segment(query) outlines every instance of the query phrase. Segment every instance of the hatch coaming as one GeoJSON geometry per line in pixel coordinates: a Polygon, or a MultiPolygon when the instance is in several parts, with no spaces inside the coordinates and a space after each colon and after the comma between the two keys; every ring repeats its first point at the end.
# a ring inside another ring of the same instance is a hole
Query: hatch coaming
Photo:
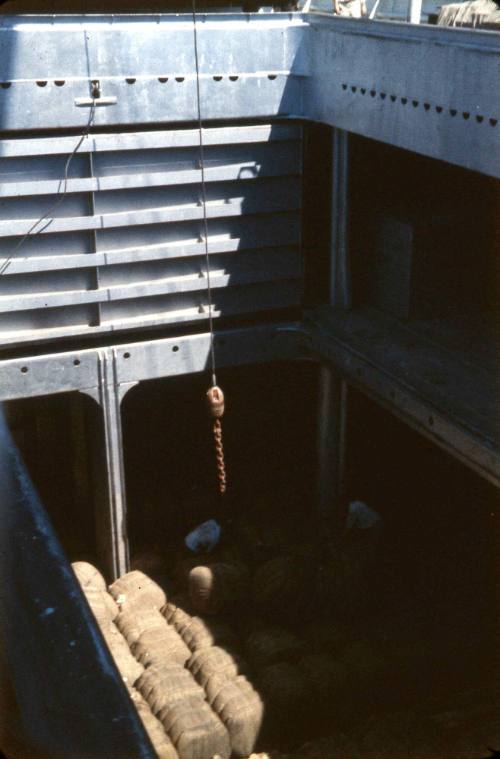
{"type": "MultiPolygon", "coordinates": [[[[499,115],[500,67],[500,39],[492,32],[337,18],[322,14],[201,14],[198,21],[200,105],[204,120],[297,118],[316,121],[494,176],[500,176],[499,115]]],[[[188,15],[159,14],[152,16],[112,16],[3,17],[0,27],[0,130],[17,132],[29,129],[84,128],[87,119],[92,80],[100,81],[101,101],[93,120],[96,127],[170,124],[197,120],[196,79],[192,18],[188,15]]]]}

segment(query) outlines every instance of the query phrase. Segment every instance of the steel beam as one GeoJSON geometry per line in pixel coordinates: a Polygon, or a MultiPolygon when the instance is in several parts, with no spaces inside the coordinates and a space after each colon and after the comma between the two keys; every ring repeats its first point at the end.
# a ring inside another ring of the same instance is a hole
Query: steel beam
{"type": "Polygon", "coordinates": [[[306,117],[376,140],[500,178],[500,98],[500,37],[495,33],[377,21],[345,19],[310,13],[308,36],[310,74],[304,82],[304,113],[306,117]]]}
{"type": "MultiPolygon", "coordinates": [[[[3,16],[0,20],[0,81],[9,86],[0,90],[0,130],[37,128],[42,125],[46,128],[82,127],[87,124],[92,81],[99,80],[101,97],[96,103],[94,122],[96,126],[138,123],[196,122],[197,111],[193,24],[191,15],[158,14],[154,16],[131,16],[15,17],[3,16]]],[[[301,114],[300,58],[301,30],[306,24],[300,14],[260,14],[256,17],[243,14],[199,14],[197,33],[200,67],[201,110],[204,119],[264,117],[268,114],[301,114]]]]}
{"type": "MultiPolygon", "coordinates": [[[[345,482],[345,458],[347,402],[347,384],[332,365],[323,365],[320,371],[318,421],[318,506],[322,516],[333,521],[332,527],[335,534],[340,534],[345,515],[341,498],[345,482]]],[[[349,216],[349,168],[348,133],[333,128],[332,133],[332,193],[329,301],[331,305],[348,310],[351,302],[349,262],[348,220],[349,216]]]]}
{"type": "Polygon", "coordinates": [[[114,580],[130,570],[129,546],[127,526],[126,485],[123,452],[123,443],[121,413],[121,402],[126,393],[135,383],[121,383],[118,378],[116,354],[112,348],[97,350],[98,388],[84,391],[98,402],[102,410],[105,454],[105,488],[97,488],[102,494],[102,502],[97,504],[96,515],[98,552],[104,559],[108,575],[114,580]]]}
{"type": "MultiPolygon", "coordinates": [[[[81,391],[99,401],[99,390],[104,380],[101,364],[104,348],[87,348],[89,349],[30,356],[0,361],[0,402],[65,392],[81,391]]],[[[209,363],[210,336],[206,333],[118,344],[111,349],[113,357],[113,376],[111,381],[128,389],[132,384],[145,380],[199,373],[207,370],[209,363]]],[[[279,322],[259,326],[216,330],[216,354],[219,367],[295,359],[299,358],[307,339],[300,322],[279,322]]],[[[105,377],[109,384],[109,372],[105,377]]]]}
{"type": "MultiPolygon", "coordinates": [[[[494,176],[500,176],[499,140],[500,42],[497,33],[362,19],[345,19],[324,14],[277,14],[210,14],[201,16],[198,24],[201,106],[204,120],[283,117],[295,117],[323,122],[338,128],[494,176]]],[[[95,113],[94,126],[171,123],[196,119],[196,96],[193,47],[193,26],[191,16],[158,15],[154,16],[38,17],[1,17],[0,36],[0,130],[84,128],[88,119],[88,108],[77,105],[82,98],[89,100],[92,79],[100,82],[102,97],[95,113]]]]}
{"type": "MultiPolygon", "coordinates": [[[[7,360],[0,363],[0,401],[5,401],[75,391],[88,395],[101,406],[103,421],[103,441],[105,454],[103,472],[97,487],[96,517],[98,550],[110,578],[115,578],[129,570],[129,551],[127,527],[126,484],[123,456],[121,403],[126,393],[140,381],[205,372],[209,364],[210,334],[205,334],[136,342],[105,348],[100,348],[7,360]]],[[[216,339],[217,362],[219,367],[296,359],[307,354],[307,339],[298,323],[290,322],[263,326],[218,331],[216,339]]]]}
{"type": "Polygon", "coordinates": [[[351,283],[349,259],[349,136],[347,132],[334,128],[332,140],[332,170],[331,255],[330,280],[330,305],[344,308],[351,308],[351,283]]]}
{"type": "Polygon", "coordinates": [[[441,348],[433,341],[422,337],[400,322],[372,309],[346,312],[339,309],[323,308],[310,313],[305,323],[311,342],[311,350],[316,357],[356,387],[496,486],[500,487],[500,457],[498,445],[500,422],[498,411],[499,383],[497,373],[471,363],[467,358],[441,348]]]}

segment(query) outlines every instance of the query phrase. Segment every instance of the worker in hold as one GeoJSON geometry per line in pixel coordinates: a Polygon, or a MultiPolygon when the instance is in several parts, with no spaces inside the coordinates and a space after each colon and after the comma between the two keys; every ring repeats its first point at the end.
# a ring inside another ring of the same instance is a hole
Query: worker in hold
{"type": "Polygon", "coordinates": [[[334,15],[353,18],[360,18],[367,15],[366,0],[333,0],[333,9],[334,15]]]}

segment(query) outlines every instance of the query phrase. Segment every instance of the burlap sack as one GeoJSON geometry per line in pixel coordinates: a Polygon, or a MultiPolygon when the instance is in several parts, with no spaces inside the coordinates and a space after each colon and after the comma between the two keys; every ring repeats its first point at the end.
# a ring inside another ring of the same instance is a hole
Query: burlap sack
{"type": "Polygon", "coordinates": [[[263,716],[263,704],[259,696],[245,677],[240,676],[235,679],[228,679],[218,690],[217,694],[211,702],[211,706],[221,719],[229,734],[234,754],[239,757],[246,757],[253,751],[261,729],[263,716]]]}
{"type": "Polygon", "coordinates": [[[163,666],[153,666],[146,669],[136,683],[136,687],[148,703],[152,711],[156,714],[168,707],[172,706],[177,702],[192,697],[204,698],[204,691],[196,682],[188,670],[177,664],[168,664],[163,666]]]}
{"type": "Polygon", "coordinates": [[[215,614],[247,596],[249,591],[249,576],[248,569],[242,563],[214,563],[195,567],[189,572],[188,583],[188,591],[190,600],[195,610],[205,614],[215,614]]]}
{"type": "Polygon", "coordinates": [[[139,638],[142,634],[159,628],[162,629],[165,625],[165,621],[161,614],[155,609],[150,609],[137,614],[133,609],[128,609],[120,612],[116,618],[115,623],[122,633],[130,646],[137,642],[139,638]]]}
{"type": "Polygon", "coordinates": [[[217,755],[222,759],[229,759],[231,752],[231,748],[229,736],[222,722],[203,699],[195,697],[191,697],[164,709],[157,715],[168,733],[171,740],[178,752],[180,759],[205,759],[217,755]]]}
{"type": "Polygon", "coordinates": [[[137,679],[143,672],[143,668],[139,662],[133,656],[125,639],[117,628],[113,623],[108,621],[106,624],[100,627],[102,634],[120,674],[126,683],[133,685],[137,679]]]}
{"type": "Polygon", "coordinates": [[[137,693],[138,697],[131,696],[139,717],[150,739],[154,749],[159,759],[178,759],[178,753],[164,729],[162,723],[154,716],[146,702],[137,693]]]}
{"type": "Polygon", "coordinates": [[[106,591],[106,583],[101,573],[91,564],[87,562],[80,561],[71,563],[73,570],[82,589],[91,588],[106,591]]]}
{"type": "Polygon", "coordinates": [[[96,619],[99,623],[103,623],[109,620],[114,621],[118,615],[119,609],[111,595],[105,590],[97,589],[87,586],[83,591],[86,599],[96,619]]]}
{"type": "Polygon", "coordinates": [[[169,602],[162,607],[161,611],[166,621],[175,627],[179,631],[183,629],[192,619],[192,615],[185,611],[185,609],[175,603],[169,602]]]}
{"type": "Polygon", "coordinates": [[[132,609],[137,612],[147,610],[152,608],[161,609],[166,603],[166,596],[160,586],[140,571],[136,570],[124,575],[117,580],[109,587],[109,591],[122,610],[132,609]]]}
{"type": "Polygon", "coordinates": [[[259,689],[267,709],[274,716],[281,718],[285,716],[289,719],[295,719],[304,713],[310,704],[311,690],[306,677],[298,666],[290,663],[283,662],[271,665],[261,672],[258,679],[259,689]]]}
{"type": "Polygon", "coordinates": [[[132,645],[132,652],[138,661],[145,666],[161,666],[166,663],[175,663],[184,665],[191,655],[191,652],[178,634],[175,629],[165,623],[163,629],[159,628],[142,633],[137,642],[132,645]]]}
{"type": "Polygon", "coordinates": [[[223,675],[229,678],[235,678],[239,673],[240,665],[227,651],[215,646],[195,651],[188,660],[186,665],[199,684],[205,686],[209,678],[214,674],[223,675]]]}
{"type": "Polygon", "coordinates": [[[189,623],[183,627],[181,634],[184,641],[192,651],[194,651],[216,645],[226,645],[233,646],[237,640],[229,627],[221,622],[211,621],[206,621],[199,617],[192,617],[189,623]]]}

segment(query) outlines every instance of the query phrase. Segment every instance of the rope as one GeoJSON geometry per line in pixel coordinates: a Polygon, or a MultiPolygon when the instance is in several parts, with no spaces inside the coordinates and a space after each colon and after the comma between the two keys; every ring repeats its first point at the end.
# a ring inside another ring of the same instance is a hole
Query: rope
{"type": "MultiPolygon", "coordinates": [[[[65,166],[63,184],[64,182],[64,189],[61,195],[55,203],[35,222],[11,251],[9,256],[0,267],[0,276],[3,275],[10,264],[14,255],[22,246],[28,238],[33,235],[35,228],[51,215],[61,204],[64,200],[67,193],[68,173],[71,162],[81,146],[85,138],[88,137],[90,128],[92,123],[95,111],[95,102],[93,101],[91,107],[87,124],[76,146],[68,157],[65,166]]],[[[34,237],[41,232],[50,224],[53,219],[51,218],[46,226],[37,230],[34,234],[34,237]]]]}
{"type": "Polygon", "coordinates": [[[219,492],[222,496],[227,491],[227,481],[223,444],[221,418],[224,412],[224,395],[222,391],[217,385],[214,336],[212,295],[210,275],[210,264],[208,242],[208,223],[206,209],[206,193],[203,130],[201,110],[200,75],[197,28],[196,0],[192,0],[192,9],[196,82],[197,116],[198,122],[200,166],[203,215],[203,233],[205,250],[208,306],[208,320],[210,341],[211,386],[207,393],[209,413],[212,418],[212,431],[214,439],[216,463],[219,492]]]}
{"type": "Polygon", "coordinates": [[[194,45],[196,80],[197,106],[197,112],[199,139],[199,145],[203,215],[206,268],[208,305],[208,320],[210,336],[210,349],[211,379],[213,388],[217,385],[216,372],[212,302],[212,296],[210,274],[210,266],[208,244],[208,224],[206,210],[206,194],[203,132],[201,110],[200,79],[197,29],[196,0],[192,0],[192,12],[194,36],[194,45]]]}

